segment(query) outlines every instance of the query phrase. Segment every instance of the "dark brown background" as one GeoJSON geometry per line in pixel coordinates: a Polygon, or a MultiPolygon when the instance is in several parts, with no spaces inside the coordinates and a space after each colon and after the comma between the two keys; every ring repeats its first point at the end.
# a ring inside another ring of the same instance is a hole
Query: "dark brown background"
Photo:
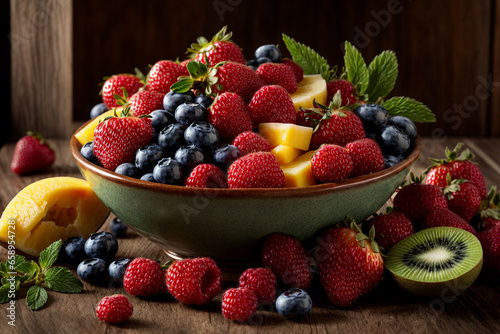
{"type": "MultiPolygon", "coordinates": [[[[233,33],[233,40],[239,44],[247,58],[251,58],[255,48],[262,44],[273,43],[283,46],[280,34],[284,33],[310,46],[326,58],[331,65],[343,66],[343,53],[340,46],[347,39],[359,48],[367,62],[384,49],[393,49],[398,56],[400,71],[396,87],[392,94],[410,96],[428,105],[436,113],[437,123],[419,125],[420,133],[438,139],[457,135],[480,136],[500,136],[500,118],[497,113],[500,106],[500,0],[474,0],[454,1],[450,0],[316,1],[283,0],[273,1],[221,0],[190,1],[186,2],[157,0],[39,0],[36,8],[29,0],[11,0],[11,29],[19,31],[25,21],[45,7],[56,13],[49,17],[52,29],[38,29],[35,34],[51,34],[57,37],[46,39],[61,47],[44,48],[39,45],[29,52],[18,52],[13,57],[11,73],[17,73],[12,79],[12,106],[9,110],[15,124],[12,128],[3,125],[2,138],[14,138],[25,132],[27,126],[51,127],[45,122],[33,122],[34,118],[44,117],[44,106],[51,104],[48,114],[65,102],[72,107],[72,120],[81,121],[88,119],[91,107],[100,101],[98,84],[104,76],[134,71],[135,66],[146,73],[149,66],[162,59],[184,58],[187,47],[200,35],[210,37],[226,24],[233,33]],[[35,94],[36,88],[20,93],[18,89],[40,79],[17,68],[32,63],[34,71],[43,71],[44,61],[61,73],[65,80],[54,80],[54,94],[46,90],[44,94],[35,94]],[[69,64],[71,71],[60,70],[51,52],[62,54],[61,61],[69,64]],[[68,90],[63,96],[56,94],[68,90]],[[56,27],[62,24],[61,33],[56,27]],[[71,40],[69,49],[66,40],[71,40]]],[[[49,131],[51,136],[66,137],[71,131],[49,131]]],[[[71,112],[65,106],[64,115],[71,112]]],[[[8,93],[2,92],[8,101],[8,93]]]]}

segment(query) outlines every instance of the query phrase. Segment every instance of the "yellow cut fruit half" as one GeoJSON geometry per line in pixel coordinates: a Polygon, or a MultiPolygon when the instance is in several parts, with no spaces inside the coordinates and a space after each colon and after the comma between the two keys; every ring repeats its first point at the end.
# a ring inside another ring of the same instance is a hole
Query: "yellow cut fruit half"
{"type": "Polygon", "coordinates": [[[82,179],[71,177],[53,177],[37,181],[27,186],[18,193],[6,207],[0,219],[0,241],[10,245],[14,245],[16,249],[28,255],[39,256],[40,252],[53,242],[60,239],[64,241],[70,237],[79,236],[86,238],[100,228],[109,214],[109,210],[95,194],[88,183],[82,179]]]}
{"type": "Polygon", "coordinates": [[[306,109],[313,108],[313,100],[321,104],[326,105],[327,99],[327,86],[325,81],[320,74],[315,74],[313,75],[304,75],[303,80],[298,83],[298,88],[296,92],[290,95],[293,102],[296,110],[302,107],[306,109]]]}
{"type": "MultiPolygon", "coordinates": [[[[100,115],[95,118],[82,129],[75,134],[75,137],[82,146],[88,142],[93,141],[94,137],[94,132],[97,125],[107,117],[114,116],[115,114],[115,109],[109,110],[100,115]]],[[[121,113],[122,107],[118,107],[116,110],[116,115],[120,117],[121,113]]]]}

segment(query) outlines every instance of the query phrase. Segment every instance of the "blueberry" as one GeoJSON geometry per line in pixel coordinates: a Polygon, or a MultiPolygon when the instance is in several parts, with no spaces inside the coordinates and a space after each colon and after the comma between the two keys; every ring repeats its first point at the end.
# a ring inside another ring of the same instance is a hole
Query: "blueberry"
{"type": "Polygon", "coordinates": [[[181,147],[175,152],[174,159],[180,163],[184,167],[187,172],[191,170],[198,165],[207,162],[207,157],[202,149],[194,145],[187,145],[181,147]]]}
{"type": "Polygon", "coordinates": [[[91,141],[84,144],[81,149],[80,152],[84,158],[88,160],[88,161],[97,165],[100,165],[99,161],[95,155],[94,153],[93,146],[93,141],[91,141]]]}
{"type": "Polygon", "coordinates": [[[405,158],[404,155],[396,156],[391,155],[388,155],[384,156],[384,163],[386,168],[390,168],[399,163],[405,158]]]}
{"type": "Polygon", "coordinates": [[[155,181],[154,176],[152,172],[151,173],[147,173],[143,175],[140,179],[145,181],[152,182],[156,182],[156,179],[155,181]]]}
{"type": "Polygon", "coordinates": [[[390,118],[389,119],[387,124],[392,125],[397,127],[402,131],[409,137],[410,141],[414,140],[417,134],[417,130],[416,126],[409,118],[402,116],[394,116],[390,118]]]}
{"type": "Polygon", "coordinates": [[[77,267],[77,273],[78,277],[84,281],[94,284],[102,284],[106,277],[108,271],[108,267],[107,262],[103,259],[94,257],[87,259],[83,260],[77,267]]]}
{"type": "Polygon", "coordinates": [[[157,134],[162,130],[168,125],[174,123],[175,123],[175,118],[173,114],[162,109],[157,110],[153,111],[149,114],[151,117],[151,124],[155,133],[157,133],[157,134]]]}
{"type": "Polygon", "coordinates": [[[131,163],[123,163],[119,165],[115,168],[115,173],[127,176],[134,178],[140,178],[143,174],[139,168],[137,168],[135,164],[131,163]]]}
{"type": "Polygon", "coordinates": [[[240,150],[235,146],[230,144],[226,144],[214,150],[212,154],[212,162],[216,165],[223,170],[227,170],[231,164],[233,162],[241,156],[240,150]]]}
{"type": "Polygon", "coordinates": [[[207,109],[210,107],[214,100],[210,97],[209,97],[202,93],[197,96],[196,97],[194,102],[199,104],[206,108],[207,109]]]}
{"type": "Polygon", "coordinates": [[[199,147],[207,152],[213,151],[217,146],[219,142],[219,134],[212,124],[205,122],[199,121],[195,121],[185,130],[184,135],[185,142],[189,145],[194,145],[199,147]]]}
{"type": "Polygon", "coordinates": [[[101,115],[105,112],[109,110],[105,103],[98,103],[91,109],[90,114],[90,118],[92,119],[97,117],[101,115]]]}
{"type": "Polygon", "coordinates": [[[361,120],[366,131],[376,131],[386,125],[388,121],[389,116],[387,110],[378,104],[364,104],[366,105],[361,105],[355,109],[354,108],[354,113],[358,115],[361,120]]]}
{"type": "Polygon", "coordinates": [[[283,316],[287,318],[297,318],[305,315],[309,313],[312,307],[312,301],[310,297],[307,292],[301,289],[295,288],[283,293],[277,298],[275,304],[277,312],[283,316]]]}
{"type": "Polygon", "coordinates": [[[252,67],[252,68],[256,68],[260,65],[259,64],[255,59],[251,59],[251,60],[246,61],[246,65],[252,67]]]}
{"type": "Polygon", "coordinates": [[[378,141],[380,145],[383,152],[387,155],[393,155],[397,156],[405,153],[409,149],[411,142],[407,135],[398,128],[392,125],[387,125],[381,129],[378,137],[378,141]]]}
{"type": "Polygon", "coordinates": [[[90,257],[94,257],[107,260],[112,258],[117,252],[118,248],[118,243],[115,236],[108,232],[98,232],[90,235],[85,244],[85,253],[90,257]]]}
{"type": "Polygon", "coordinates": [[[194,94],[190,91],[187,93],[178,93],[170,91],[165,96],[163,100],[163,104],[164,110],[173,114],[174,114],[175,110],[180,104],[188,102],[193,102],[194,100],[194,94]]]}
{"type": "Polygon", "coordinates": [[[176,185],[181,184],[184,178],[184,171],[183,167],[180,163],[175,160],[171,158],[164,158],[158,162],[153,171],[153,175],[156,182],[166,184],[171,184],[176,185]]]}
{"type": "Polygon", "coordinates": [[[266,63],[272,62],[272,60],[270,58],[266,57],[260,57],[256,59],[257,64],[260,65],[266,63]]]}
{"type": "Polygon", "coordinates": [[[152,172],[158,161],[165,157],[163,148],[159,145],[154,143],[153,144],[149,144],[138,149],[135,156],[135,166],[141,170],[145,173],[152,172]]]}
{"type": "Polygon", "coordinates": [[[111,280],[115,283],[122,284],[125,272],[132,259],[128,258],[119,258],[110,263],[110,264],[108,268],[108,272],[111,280]]]}
{"type": "Polygon", "coordinates": [[[207,109],[200,104],[192,102],[193,103],[184,103],[178,106],[175,110],[174,116],[177,121],[182,124],[187,126],[196,121],[205,121],[207,114],[207,109]]]}
{"type": "Polygon", "coordinates": [[[169,125],[159,133],[158,138],[158,143],[164,150],[167,156],[172,155],[176,152],[175,151],[185,144],[184,136],[184,132],[186,128],[185,126],[179,123],[169,125]]]}
{"type": "Polygon", "coordinates": [[[276,63],[281,62],[281,58],[282,56],[281,52],[277,46],[273,44],[266,44],[268,45],[263,45],[258,47],[255,52],[254,54],[254,58],[257,59],[261,57],[266,57],[270,59],[271,61],[276,63]]]}
{"type": "Polygon", "coordinates": [[[62,257],[68,264],[76,265],[83,261],[87,256],[85,252],[84,247],[86,240],[81,236],[72,237],[67,239],[63,244],[61,250],[62,257]]]}
{"type": "Polygon", "coordinates": [[[111,220],[110,225],[111,234],[112,234],[117,238],[123,238],[126,234],[127,230],[127,226],[118,218],[117,219],[116,217],[111,220]]]}

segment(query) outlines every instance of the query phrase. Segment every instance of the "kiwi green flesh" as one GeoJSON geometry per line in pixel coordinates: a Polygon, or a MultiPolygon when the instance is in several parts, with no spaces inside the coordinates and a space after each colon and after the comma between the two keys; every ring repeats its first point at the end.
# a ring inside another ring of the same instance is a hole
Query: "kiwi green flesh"
{"type": "Polygon", "coordinates": [[[385,263],[386,268],[392,275],[396,283],[403,289],[413,294],[424,297],[439,297],[451,290],[456,294],[461,293],[473,284],[481,270],[483,258],[482,248],[478,239],[471,233],[462,229],[451,227],[436,227],[420,231],[401,241],[389,250],[385,263]]]}

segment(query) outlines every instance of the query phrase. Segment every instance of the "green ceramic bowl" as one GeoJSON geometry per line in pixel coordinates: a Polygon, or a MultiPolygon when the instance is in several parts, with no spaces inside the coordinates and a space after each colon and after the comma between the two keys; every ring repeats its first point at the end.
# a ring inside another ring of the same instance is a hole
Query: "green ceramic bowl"
{"type": "Polygon", "coordinates": [[[229,264],[252,262],[259,259],[261,243],[266,236],[273,232],[279,232],[292,235],[304,242],[312,241],[325,228],[344,219],[347,214],[360,222],[383,206],[406,177],[421,151],[421,140],[417,138],[413,150],[406,160],[393,167],[376,173],[354,178],[335,184],[323,184],[300,188],[260,189],[205,189],[159,184],[140,180],[120,175],[90,163],[80,153],[81,146],[73,135],[70,144],[72,153],[82,174],[89,183],[97,195],[117,217],[138,233],[161,247],[172,257],[178,258],[208,256],[220,263],[229,264]]]}

